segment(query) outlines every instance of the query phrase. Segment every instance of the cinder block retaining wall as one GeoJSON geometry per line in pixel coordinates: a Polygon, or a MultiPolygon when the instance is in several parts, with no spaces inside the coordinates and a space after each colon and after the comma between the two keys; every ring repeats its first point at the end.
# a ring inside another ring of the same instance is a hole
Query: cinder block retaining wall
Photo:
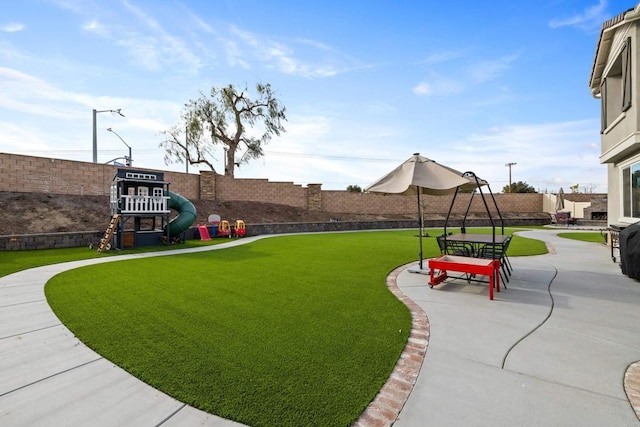
{"type": "MultiPolygon", "coordinates": [[[[349,222],[349,221],[313,223],[293,223],[271,224],[259,224],[247,225],[247,235],[261,235],[295,233],[347,231],[372,230],[401,229],[418,228],[417,220],[387,220],[383,221],[349,222]]],[[[523,219],[505,219],[505,226],[545,225],[549,223],[549,219],[539,218],[523,219]]],[[[490,226],[490,222],[485,219],[467,219],[466,224],[467,227],[481,227],[490,226]]],[[[425,220],[424,228],[429,228],[444,227],[444,220],[425,220]]],[[[452,220],[448,226],[453,228],[461,226],[461,220],[452,220]]]]}
{"type": "MultiPolygon", "coordinates": [[[[289,223],[271,224],[248,224],[246,228],[247,236],[298,233],[351,231],[366,230],[405,229],[418,227],[417,220],[387,220],[383,221],[349,222],[289,223]]],[[[103,231],[74,232],[0,236],[0,251],[7,250],[22,250],[45,249],[88,246],[97,243],[103,235],[103,231]]],[[[505,226],[546,225],[549,219],[534,218],[530,219],[521,218],[511,220],[505,219],[505,226]]],[[[486,219],[467,219],[466,225],[471,227],[491,225],[486,219]]],[[[425,228],[438,227],[443,227],[445,220],[425,220],[425,228]]],[[[450,227],[457,227],[461,226],[461,220],[450,221],[450,227]]],[[[194,228],[186,232],[186,238],[194,238],[194,228]]]]}
{"type": "Polygon", "coordinates": [[[0,250],[22,250],[45,249],[62,248],[88,246],[92,243],[95,244],[102,238],[104,231],[88,231],[84,232],[52,233],[21,235],[14,235],[0,236],[0,250]]]}
{"type": "MultiPolygon", "coordinates": [[[[416,213],[416,197],[410,196],[367,194],[321,189],[322,184],[310,184],[306,187],[289,182],[275,182],[264,179],[234,179],[208,171],[191,174],[163,170],[165,180],[170,182],[170,189],[191,200],[248,201],[281,204],[316,211],[330,212],[338,217],[342,214],[354,213],[387,215],[416,213]]],[[[0,191],[85,195],[108,195],[111,182],[119,167],[108,165],[58,159],[0,153],[0,191]]],[[[511,194],[494,194],[501,213],[527,213],[543,211],[543,195],[536,193],[515,193],[511,194]]],[[[425,212],[444,215],[448,212],[452,196],[423,196],[422,201],[425,212]]],[[[470,194],[459,194],[453,210],[459,213],[466,211],[470,194]]],[[[481,198],[475,196],[469,212],[485,212],[481,198]]]]}

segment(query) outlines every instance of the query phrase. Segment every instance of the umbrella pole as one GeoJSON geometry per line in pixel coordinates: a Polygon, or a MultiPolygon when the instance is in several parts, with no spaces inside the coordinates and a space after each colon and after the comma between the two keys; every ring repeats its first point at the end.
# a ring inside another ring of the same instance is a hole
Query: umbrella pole
{"type": "Polygon", "coordinates": [[[422,240],[423,234],[423,222],[422,207],[420,197],[420,187],[416,186],[417,194],[418,211],[419,217],[418,221],[419,223],[419,267],[421,271],[423,268],[423,244],[422,240]]]}

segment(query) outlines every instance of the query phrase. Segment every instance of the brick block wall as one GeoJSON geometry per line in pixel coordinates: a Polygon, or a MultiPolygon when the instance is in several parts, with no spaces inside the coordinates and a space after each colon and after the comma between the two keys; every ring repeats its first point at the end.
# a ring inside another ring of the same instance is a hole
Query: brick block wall
{"type": "Polygon", "coordinates": [[[197,200],[200,195],[200,175],[194,174],[187,174],[178,172],[164,171],[164,180],[170,183],[169,189],[173,192],[177,193],[188,199],[197,200]]]}
{"type": "MultiPolygon", "coordinates": [[[[118,168],[117,166],[67,160],[0,153],[0,191],[34,192],[40,193],[88,195],[108,195],[110,186],[118,168]]],[[[171,183],[170,189],[188,198],[199,198],[200,175],[164,171],[165,180],[171,183]]]]}
{"type": "Polygon", "coordinates": [[[288,182],[272,182],[265,179],[235,179],[221,175],[215,175],[215,199],[223,201],[228,200],[264,202],[265,203],[274,203],[303,208],[307,209],[307,188],[288,182]]]}
{"type": "MultiPolygon", "coordinates": [[[[344,191],[322,191],[322,210],[327,212],[344,213],[389,214],[412,214],[417,212],[417,196],[386,195],[369,193],[352,193],[344,191]]],[[[502,213],[515,213],[542,212],[542,195],[534,193],[494,194],[496,203],[502,213]]],[[[452,195],[441,196],[421,195],[421,201],[425,214],[433,214],[446,215],[451,205],[452,195]]],[[[457,195],[452,212],[457,213],[465,213],[472,194],[465,194],[457,195]]],[[[475,194],[471,205],[470,212],[480,214],[485,213],[486,209],[479,194],[475,194]]],[[[495,209],[489,195],[485,194],[490,211],[494,213],[495,209]]]]}
{"type": "MultiPolygon", "coordinates": [[[[321,190],[322,184],[311,184],[306,188],[291,182],[272,182],[266,179],[234,179],[208,171],[202,171],[198,174],[187,174],[179,172],[163,171],[172,191],[194,200],[251,201],[280,204],[332,213],[401,214],[416,214],[416,196],[406,196],[352,193],[345,191],[321,190]]],[[[117,170],[116,166],[66,160],[0,153],[0,191],[14,191],[62,194],[107,195],[111,181],[117,170]]],[[[501,213],[511,213],[542,212],[542,194],[533,193],[494,194],[501,213]]],[[[425,212],[446,215],[450,205],[452,196],[423,196],[422,201],[425,212]]],[[[465,212],[470,194],[459,194],[453,209],[454,213],[465,212]]],[[[470,212],[475,213],[486,212],[481,198],[475,195],[470,212]]]]}

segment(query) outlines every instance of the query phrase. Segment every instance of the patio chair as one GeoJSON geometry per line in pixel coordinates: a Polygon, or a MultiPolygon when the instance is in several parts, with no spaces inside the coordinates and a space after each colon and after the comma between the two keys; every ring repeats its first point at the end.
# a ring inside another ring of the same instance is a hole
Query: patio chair
{"type": "Polygon", "coordinates": [[[446,236],[444,234],[436,237],[437,241],[441,254],[455,255],[460,256],[465,256],[469,257],[473,256],[473,251],[471,247],[461,242],[455,242],[446,240],[446,236]]]}
{"type": "Polygon", "coordinates": [[[481,249],[480,256],[482,258],[499,260],[501,269],[500,272],[501,278],[505,288],[507,283],[509,282],[509,277],[512,273],[512,267],[506,254],[512,238],[511,234],[504,240],[503,244],[487,244],[481,249]]]}
{"type": "MultiPolygon", "coordinates": [[[[443,235],[436,236],[437,241],[441,254],[448,255],[454,255],[459,256],[472,257],[473,252],[471,247],[464,244],[460,242],[455,242],[446,240],[446,235],[442,234],[443,235]]],[[[474,274],[464,273],[463,278],[469,282],[476,275],[474,274]]]]}

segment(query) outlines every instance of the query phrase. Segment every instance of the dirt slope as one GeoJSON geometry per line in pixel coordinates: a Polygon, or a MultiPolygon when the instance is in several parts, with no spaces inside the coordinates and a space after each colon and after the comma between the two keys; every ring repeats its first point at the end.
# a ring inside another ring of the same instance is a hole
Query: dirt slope
{"type": "MultiPolygon", "coordinates": [[[[86,196],[34,193],[0,192],[0,235],[77,231],[92,231],[103,230],[109,222],[110,213],[108,196],[86,196]]],[[[248,224],[298,222],[311,222],[335,220],[358,220],[363,221],[381,219],[407,219],[407,216],[388,216],[384,217],[373,215],[349,214],[334,214],[322,212],[310,212],[304,209],[282,205],[241,201],[216,202],[212,201],[193,201],[198,212],[197,223],[205,224],[209,214],[216,214],[232,222],[240,218],[248,224]]]]}

